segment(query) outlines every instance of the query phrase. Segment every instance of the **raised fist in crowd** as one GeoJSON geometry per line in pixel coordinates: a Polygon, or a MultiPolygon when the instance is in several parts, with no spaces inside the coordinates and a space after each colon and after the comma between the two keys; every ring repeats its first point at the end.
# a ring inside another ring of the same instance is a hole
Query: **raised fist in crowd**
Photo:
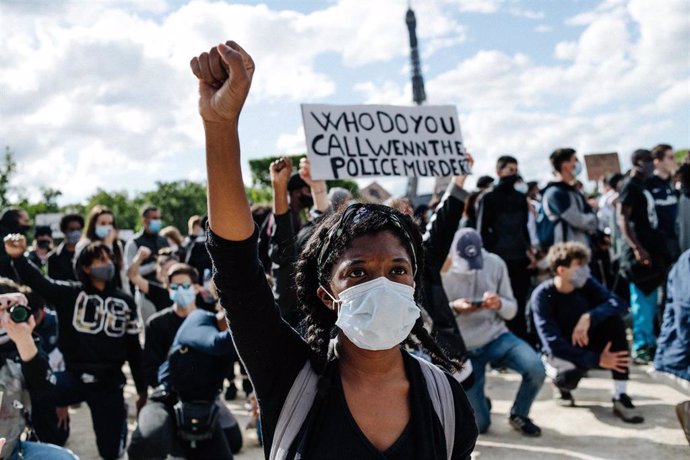
{"type": "Polygon", "coordinates": [[[4,237],[5,251],[9,257],[15,259],[21,257],[26,251],[27,244],[26,239],[23,235],[19,234],[10,234],[4,237]]]}
{"type": "Polygon", "coordinates": [[[192,59],[190,63],[192,71],[199,80],[199,89],[200,93],[199,108],[200,115],[205,122],[218,122],[237,121],[249,91],[255,67],[253,60],[235,41],[228,41],[224,44],[220,44],[192,59]]]}

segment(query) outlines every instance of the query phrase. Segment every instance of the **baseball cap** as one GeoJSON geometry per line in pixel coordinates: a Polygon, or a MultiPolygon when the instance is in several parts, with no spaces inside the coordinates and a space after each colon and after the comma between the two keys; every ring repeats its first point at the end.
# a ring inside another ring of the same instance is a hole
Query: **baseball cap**
{"type": "Polygon", "coordinates": [[[476,230],[469,228],[464,228],[459,231],[456,246],[456,250],[457,254],[468,262],[470,270],[471,269],[479,270],[483,268],[483,264],[482,247],[483,245],[481,237],[476,230]]]}

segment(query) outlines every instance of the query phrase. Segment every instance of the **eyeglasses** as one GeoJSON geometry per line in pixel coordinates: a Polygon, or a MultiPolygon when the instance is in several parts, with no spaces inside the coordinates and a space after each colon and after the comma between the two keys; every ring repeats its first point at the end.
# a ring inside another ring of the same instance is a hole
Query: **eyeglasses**
{"type": "Polygon", "coordinates": [[[355,224],[371,213],[374,212],[380,212],[384,214],[388,221],[400,230],[403,234],[412,256],[413,276],[416,276],[417,268],[417,257],[412,238],[400,219],[393,211],[387,211],[376,207],[376,211],[362,203],[355,203],[350,205],[346,208],[337,224],[328,233],[317,259],[317,264],[320,276],[323,276],[322,270],[328,253],[333,241],[341,237],[345,229],[348,224],[355,224]]]}
{"type": "Polygon", "coordinates": [[[189,282],[184,282],[186,283],[177,284],[179,283],[173,283],[169,285],[169,288],[174,291],[178,289],[179,288],[188,289],[193,285],[189,282]]]}

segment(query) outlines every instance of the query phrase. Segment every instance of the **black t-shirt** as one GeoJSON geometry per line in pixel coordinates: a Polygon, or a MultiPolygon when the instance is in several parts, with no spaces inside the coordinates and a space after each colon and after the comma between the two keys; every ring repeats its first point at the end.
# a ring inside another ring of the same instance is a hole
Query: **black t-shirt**
{"type": "MultiPolygon", "coordinates": [[[[214,277],[222,305],[226,310],[235,345],[255,387],[261,411],[265,455],[269,454],[280,412],[295,379],[310,355],[308,345],[281,317],[259,260],[257,248],[258,230],[248,240],[236,242],[224,240],[210,232],[208,246],[216,271],[214,277]]],[[[392,446],[388,454],[375,451],[357,428],[352,426],[354,422],[345,403],[337,374],[332,381],[336,382],[325,401],[329,410],[325,412],[326,418],[315,423],[308,437],[309,443],[303,453],[305,459],[317,458],[344,459],[358,458],[369,459],[437,459],[446,458],[443,426],[434,411],[419,362],[402,350],[410,389],[409,393],[411,412],[409,431],[410,440],[405,438],[407,429],[398,441],[402,446],[392,446]]],[[[477,429],[472,409],[459,383],[448,374],[455,404],[456,420],[453,459],[469,459],[477,438],[477,429]]]]}
{"type": "Polygon", "coordinates": [[[53,279],[57,280],[72,281],[77,281],[73,263],[75,254],[75,252],[70,252],[65,249],[63,243],[48,255],[48,276],[53,279]]]}
{"type": "Polygon", "coordinates": [[[158,385],[158,370],[161,364],[165,361],[176,334],[184,319],[175,313],[172,307],[168,307],[158,312],[150,317],[147,322],[145,332],[145,339],[143,363],[143,371],[147,386],[155,387],[158,385]]]}
{"type": "Polygon", "coordinates": [[[656,230],[658,223],[654,200],[651,194],[645,187],[644,183],[636,177],[629,177],[625,182],[619,196],[619,202],[624,206],[630,207],[631,211],[630,219],[634,227],[635,233],[639,241],[648,252],[660,241],[655,241],[658,234],[656,230]]]}
{"type": "Polygon", "coordinates": [[[656,212],[658,219],[658,229],[666,238],[677,238],[676,225],[678,210],[678,194],[674,189],[670,179],[666,180],[658,176],[654,175],[647,181],[646,185],[651,194],[654,199],[656,212]]]}

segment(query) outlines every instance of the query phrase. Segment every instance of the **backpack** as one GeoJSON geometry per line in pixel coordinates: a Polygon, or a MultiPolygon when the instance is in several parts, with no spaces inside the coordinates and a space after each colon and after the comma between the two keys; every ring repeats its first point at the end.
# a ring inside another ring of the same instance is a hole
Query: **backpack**
{"type": "MultiPolygon", "coordinates": [[[[308,360],[295,380],[282,407],[276,427],[270,453],[269,460],[285,460],[292,444],[305,421],[312,406],[317,393],[318,376],[308,360]]],[[[419,361],[427,386],[434,410],[442,424],[445,435],[447,458],[451,459],[454,445],[455,429],[455,406],[451,387],[445,373],[433,364],[411,354],[419,361]]]]}
{"type": "MultiPolygon", "coordinates": [[[[555,243],[555,229],[558,224],[562,224],[562,220],[549,209],[548,203],[545,198],[546,196],[546,190],[550,187],[547,187],[543,192],[544,197],[538,211],[536,220],[537,234],[542,249],[547,250],[555,243]]],[[[563,229],[563,239],[566,240],[566,235],[567,225],[562,225],[563,229]]]]}

